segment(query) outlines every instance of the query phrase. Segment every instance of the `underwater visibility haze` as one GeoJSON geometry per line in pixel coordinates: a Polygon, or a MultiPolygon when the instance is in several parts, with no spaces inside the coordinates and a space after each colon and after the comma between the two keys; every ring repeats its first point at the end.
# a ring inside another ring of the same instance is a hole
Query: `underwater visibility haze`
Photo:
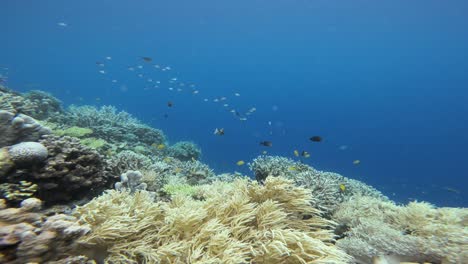
{"type": "MultiPolygon", "coordinates": [[[[213,175],[242,174],[268,184],[253,187],[237,183],[237,187],[267,193],[280,180],[265,180],[267,175],[282,176],[319,170],[322,176],[334,171],[348,179],[334,182],[336,195],[350,208],[366,202],[347,198],[347,192],[358,192],[349,181],[358,180],[382,192],[368,196],[375,200],[385,196],[396,203],[388,211],[411,210],[412,201],[424,201],[439,207],[461,207],[466,214],[468,174],[468,2],[460,0],[446,1],[427,0],[403,1],[243,0],[233,1],[143,0],[21,1],[5,0],[0,3],[0,85],[5,87],[2,110],[32,116],[53,131],[53,137],[74,136],[81,140],[61,144],[76,146],[90,162],[97,159],[79,145],[103,144],[95,149],[111,163],[116,164],[115,157],[126,151],[148,156],[139,165],[124,167],[133,171],[124,178],[131,182],[140,170],[146,183],[137,186],[139,190],[164,190],[166,194],[183,191],[195,196],[188,185],[211,184],[213,175]],[[184,166],[203,166],[186,170],[197,175],[196,181],[186,180],[184,187],[170,188],[171,179],[156,188],[147,182],[149,171],[167,173],[164,162],[175,176],[186,171],[184,166]],[[64,112],[38,116],[25,111],[31,101],[36,110],[40,108],[34,99],[45,95],[27,94],[36,90],[43,91],[60,100],[64,112]],[[100,110],[115,111],[98,121],[92,119],[100,110]],[[284,162],[278,173],[265,164],[284,162]],[[208,165],[213,174],[202,181],[199,171],[207,171],[208,165]],[[189,154],[175,154],[175,146],[184,148],[189,154]],[[121,134],[108,135],[107,124],[121,134]],[[85,104],[96,108],[81,108],[85,104]]],[[[365,263],[381,253],[350,254],[353,242],[342,242],[340,252],[324,248],[333,263],[352,261],[341,251],[352,255],[354,263],[365,263]]],[[[73,193],[38,197],[46,203],[59,204],[98,196],[99,192],[83,195],[78,187],[73,193]]],[[[314,207],[326,212],[326,217],[353,227],[352,217],[325,203],[314,207]]],[[[454,250],[450,258],[438,253],[409,258],[437,263],[462,263],[464,258],[454,250]]],[[[88,213],[102,205],[94,200],[75,211],[94,229],[98,225],[88,213]]],[[[3,170],[0,153],[0,174],[9,180],[21,174],[18,165],[3,170]]],[[[106,253],[109,263],[132,263],[112,255],[124,247],[116,247],[106,253]]],[[[396,233],[421,234],[416,227],[403,230],[396,223],[390,223],[396,233]]],[[[63,139],[49,137],[35,140],[48,148],[63,139]]],[[[145,257],[132,253],[138,263],[159,263],[154,256],[145,257]]],[[[115,164],[108,174],[118,178],[128,172],[115,164]]],[[[95,186],[113,186],[115,182],[103,175],[104,180],[92,181],[95,186]]],[[[107,171],[106,166],[94,161],[95,173],[107,171]]],[[[81,245],[94,245],[93,237],[82,240],[81,245]]],[[[260,264],[257,253],[245,258],[260,264]]],[[[141,238],[128,238],[128,248],[141,238]]],[[[369,242],[377,252],[390,252],[369,242]]],[[[267,263],[276,263],[276,257],[262,259],[267,263]]],[[[40,189],[49,186],[32,180],[40,189]]],[[[7,147],[21,142],[11,140],[7,147]]],[[[205,189],[202,197],[211,197],[205,189]]],[[[122,177],[119,189],[126,184],[122,177]]],[[[395,246],[395,252],[405,251],[395,246]]],[[[229,263],[224,259],[214,263],[229,263]]],[[[466,238],[460,243],[466,247],[466,238]]]]}

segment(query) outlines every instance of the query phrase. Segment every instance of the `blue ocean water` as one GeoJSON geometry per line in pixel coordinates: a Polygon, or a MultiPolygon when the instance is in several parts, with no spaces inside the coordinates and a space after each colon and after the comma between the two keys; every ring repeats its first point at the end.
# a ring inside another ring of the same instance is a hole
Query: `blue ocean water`
{"type": "Polygon", "coordinates": [[[50,92],[67,104],[113,105],[164,131],[172,143],[182,140],[194,140],[203,150],[203,160],[218,172],[235,171],[251,174],[246,166],[236,166],[238,160],[249,161],[266,150],[270,154],[299,159],[292,154],[294,150],[310,152],[311,157],[302,160],[318,169],[333,171],[371,184],[396,201],[425,200],[440,206],[467,206],[468,164],[468,15],[468,2],[460,0],[447,1],[425,0],[405,1],[401,0],[383,1],[263,0],[215,1],[211,0],[183,1],[140,0],[24,1],[5,0],[0,2],[0,74],[8,77],[8,87],[20,91],[38,89],[50,92]],[[228,111],[235,109],[242,116],[254,106],[255,110],[244,122],[228,111]],[[214,128],[225,128],[223,137],[213,135],[214,128]],[[323,142],[315,143],[308,139],[314,135],[323,136],[323,142]],[[259,142],[266,140],[273,142],[271,149],[261,146],[259,142]],[[151,63],[141,60],[143,56],[152,57],[151,63]]]}

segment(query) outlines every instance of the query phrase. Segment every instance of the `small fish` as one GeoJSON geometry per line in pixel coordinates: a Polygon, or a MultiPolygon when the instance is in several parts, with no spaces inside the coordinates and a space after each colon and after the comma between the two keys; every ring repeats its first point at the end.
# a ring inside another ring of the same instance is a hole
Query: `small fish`
{"type": "Polygon", "coordinates": [[[216,128],[214,132],[215,135],[223,136],[225,134],[224,129],[225,128],[219,128],[221,129],[216,128]]]}
{"type": "Polygon", "coordinates": [[[100,70],[99,73],[103,74],[107,74],[106,73],[104,70],[100,70]]]}
{"type": "Polygon", "coordinates": [[[313,136],[309,138],[311,141],[316,142],[321,142],[323,140],[321,136],[313,136]]]}
{"type": "Polygon", "coordinates": [[[152,58],[150,57],[140,57],[146,62],[151,62],[152,60],[152,58]]]}
{"type": "Polygon", "coordinates": [[[68,25],[66,23],[62,22],[58,22],[57,25],[63,27],[67,27],[68,25]]]}
{"type": "Polygon", "coordinates": [[[456,189],[449,187],[443,187],[442,189],[446,191],[458,194],[460,194],[460,191],[456,189]]]}
{"type": "Polygon", "coordinates": [[[138,69],[142,69],[144,67],[142,65],[138,65],[137,67],[138,69]]]}
{"type": "Polygon", "coordinates": [[[169,116],[166,112],[163,116],[163,117],[167,119],[169,116]]]}
{"type": "Polygon", "coordinates": [[[256,111],[257,109],[254,107],[251,108],[247,111],[251,113],[256,111]]]}
{"type": "Polygon", "coordinates": [[[160,144],[155,147],[159,150],[163,150],[165,147],[165,145],[164,144],[160,144]]]}
{"type": "Polygon", "coordinates": [[[127,69],[130,71],[134,71],[136,69],[133,67],[128,67],[127,69]]]}
{"type": "Polygon", "coordinates": [[[114,79],[113,81],[112,79],[112,83],[117,83],[117,80],[114,79]]]}
{"type": "Polygon", "coordinates": [[[268,153],[265,149],[263,152],[262,150],[262,154],[265,155],[268,153]]]}
{"type": "Polygon", "coordinates": [[[302,151],[301,154],[302,157],[309,158],[310,156],[310,154],[306,151],[302,151]]]}
{"type": "Polygon", "coordinates": [[[357,165],[361,163],[361,161],[359,160],[354,160],[353,163],[355,165],[357,165]]]}
{"type": "Polygon", "coordinates": [[[106,65],[104,63],[97,61],[96,64],[97,65],[101,67],[104,67],[106,65]]]}
{"type": "Polygon", "coordinates": [[[205,97],[204,102],[208,102],[208,99],[206,98],[205,97]]]}
{"type": "Polygon", "coordinates": [[[222,97],[218,100],[223,101],[227,99],[227,98],[223,96],[224,97],[222,97]]]}
{"type": "Polygon", "coordinates": [[[227,107],[229,106],[229,104],[225,104],[222,106],[227,107]]]}
{"type": "Polygon", "coordinates": [[[261,140],[260,145],[267,147],[272,147],[272,142],[270,141],[262,141],[261,140]]]}
{"type": "Polygon", "coordinates": [[[297,171],[297,168],[295,166],[291,166],[287,168],[289,169],[287,170],[293,171],[297,171]]]}
{"type": "Polygon", "coordinates": [[[143,74],[139,74],[137,75],[139,78],[143,78],[143,74]]]}
{"type": "Polygon", "coordinates": [[[339,145],[339,150],[344,150],[348,149],[348,146],[346,145],[341,145],[340,147],[339,145]]]}
{"type": "Polygon", "coordinates": [[[198,90],[195,90],[191,93],[196,94],[200,93],[199,92],[198,90]]]}
{"type": "Polygon", "coordinates": [[[241,121],[245,121],[248,119],[245,117],[240,117],[239,120],[241,121]]]}
{"type": "Polygon", "coordinates": [[[236,162],[236,165],[241,166],[245,164],[246,163],[242,160],[240,160],[236,162]]]}
{"type": "Polygon", "coordinates": [[[238,93],[234,93],[235,96],[238,97],[241,95],[238,93]]]}
{"type": "Polygon", "coordinates": [[[339,187],[341,192],[345,192],[346,188],[347,187],[343,184],[340,184],[339,187]]]}
{"type": "Polygon", "coordinates": [[[168,107],[172,107],[173,106],[173,102],[169,101],[168,100],[167,105],[168,107]]]}
{"type": "Polygon", "coordinates": [[[159,69],[161,67],[158,65],[153,65],[154,67],[159,69]]]}
{"type": "Polygon", "coordinates": [[[108,56],[105,58],[108,60],[112,60],[112,57],[108,56]]]}
{"type": "Polygon", "coordinates": [[[299,157],[299,153],[298,150],[294,150],[294,156],[299,157]]]}

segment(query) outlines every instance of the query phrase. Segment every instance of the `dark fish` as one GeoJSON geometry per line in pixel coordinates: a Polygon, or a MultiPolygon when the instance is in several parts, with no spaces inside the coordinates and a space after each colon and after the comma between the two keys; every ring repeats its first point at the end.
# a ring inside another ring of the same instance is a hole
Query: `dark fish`
{"type": "Polygon", "coordinates": [[[166,112],[163,116],[163,117],[167,119],[169,116],[166,112]]]}
{"type": "Polygon", "coordinates": [[[103,67],[104,65],[104,63],[98,61],[97,60],[96,65],[103,67]]]}
{"type": "Polygon", "coordinates": [[[152,60],[152,58],[148,57],[140,57],[146,62],[151,62],[152,60]]]}
{"type": "Polygon", "coordinates": [[[259,143],[261,144],[260,145],[267,147],[272,147],[272,142],[270,141],[263,141],[259,143]]]}
{"type": "Polygon", "coordinates": [[[174,104],[170,101],[168,101],[167,105],[168,107],[172,107],[173,105],[174,104]]]}
{"type": "Polygon", "coordinates": [[[323,140],[322,137],[318,136],[313,136],[309,138],[311,141],[316,142],[321,142],[323,140]]]}

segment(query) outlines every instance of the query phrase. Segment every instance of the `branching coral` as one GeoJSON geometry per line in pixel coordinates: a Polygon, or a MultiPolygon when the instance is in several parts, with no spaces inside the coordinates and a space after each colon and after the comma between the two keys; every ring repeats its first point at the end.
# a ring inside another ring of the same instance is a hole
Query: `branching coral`
{"type": "Polygon", "coordinates": [[[108,162],[109,163],[109,167],[113,175],[120,175],[125,172],[129,170],[141,170],[148,169],[152,165],[152,161],[144,155],[136,153],[132,151],[122,151],[115,155],[110,158],[108,162]]]}
{"type": "Polygon", "coordinates": [[[281,178],[268,178],[263,185],[245,180],[237,180],[232,183],[215,183],[204,189],[202,200],[195,200],[187,196],[175,195],[171,202],[154,203],[147,192],[138,192],[132,195],[126,192],[110,191],[85,205],[77,208],[75,214],[82,222],[92,225],[93,232],[81,239],[82,246],[86,248],[107,248],[106,263],[292,263],[346,263],[350,258],[333,245],[333,236],[327,228],[333,224],[321,218],[318,211],[310,206],[310,194],[307,190],[294,186],[291,182],[281,178]]]}
{"type": "Polygon", "coordinates": [[[197,160],[199,159],[201,155],[201,151],[200,149],[195,143],[187,141],[180,141],[173,145],[168,148],[168,155],[182,161],[190,161],[197,160]]]}
{"type": "Polygon", "coordinates": [[[70,106],[65,115],[56,117],[56,120],[51,120],[70,126],[75,126],[88,128],[92,130],[95,137],[103,139],[110,143],[119,144],[125,143],[129,149],[135,146],[143,144],[149,148],[153,144],[161,144],[166,142],[165,137],[162,131],[145,125],[125,111],[118,112],[116,108],[112,106],[103,106],[99,109],[92,106],[70,106]]]}
{"type": "Polygon", "coordinates": [[[311,190],[316,199],[313,206],[320,209],[327,214],[333,212],[340,203],[346,200],[353,195],[360,194],[375,197],[384,200],[389,200],[383,194],[374,188],[356,180],[350,179],[336,173],[320,171],[313,168],[305,164],[282,157],[270,156],[259,156],[249,165],[251,170],[253,171],[258,181],[262,181],[263,178],[269,175],[274,176],[282,176],[292,180],[297,184],[311,190]],[[340,186],[344,186],[344,191],[340,186]]]}
{"type": "Polygon", "coordinates": [[[369,263],[372,257],[383,255],[393,255],[398,256],[400,260],[439,263],[463,263],[467,261],[468,243],[468,230],[466,223],[468,216],[468,210],[457,208],[436,208],[426,203],[413,202],[406,206],[398,206],[391,202],[364,196],[357,196],[340,205],[333,219],[349,229],[344,238],[337,241],[337,245],[344,249],[360,263],[369,263]]]}

